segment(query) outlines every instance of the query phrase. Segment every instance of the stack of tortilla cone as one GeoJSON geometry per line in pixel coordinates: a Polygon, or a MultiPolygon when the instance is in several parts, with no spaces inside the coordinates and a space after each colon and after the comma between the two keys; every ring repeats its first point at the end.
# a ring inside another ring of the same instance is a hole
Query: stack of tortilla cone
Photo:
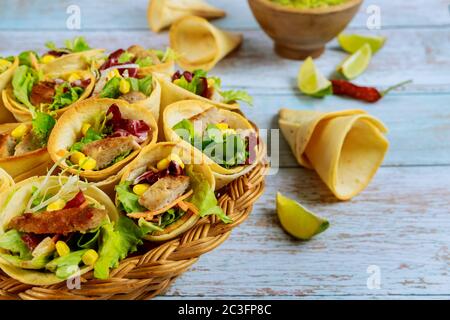
{"type": "MultiPolygon", "coordinates": [[[[18,57],[15,57],[13,64],[5,71],[4,72],[0,74],[0,92],[2,92],[7,86],[9,84],[16,69],[18,67],[19,61],[18,57]]],[[[12,114],[5,107],[2,101],[2,99],[0,99],[0,123],[14,122],[14,118],[12,114]]]]}
{"type": "Polygon", "coordinates": [[[206,19],[194,16],[188,16],[179,20],[173,24],[170,30],[170,45],[180,56],[177,63],[186,70],[193,71],[197,69],[210,70],[222,59],[238,47],[241,43],[243,39],[242,35],[221,30],[209,23],[206,19]]]}
{"type": "MultiPolygon", "coordinates": [[[[126,168],[120,181],[133,180],[146,171],[147,171],[149,166],[156,167],[158,162],[172,154],[177,154],[186,166],[192,166],[192,170],[198,175],[202,176],[202,180],[208,181],[207,182],[214,191],[215,185],[215,181],[212,173],[210,169],[205,163],[195,162],[194,156],[192,152],[192,148],[187,148],[180,144],[173,142],[161,142],[144,148],[136,159],[131,162],[126,168]]],[[[177,221],[175,226],[171,226],[170,230],[146,236],[145,238],[150,241],[164,241],[172,239],[188,230],[196,224],[200,217],[193,213],[190,212],[177,221]]]]}
{"type": "Polygon", "coordinates": [[[73,174],[79,174],[80,177],[91,182],[95,182],[97,186],[109,195],[113,195],[114,187],[120,179],[124,167],[136,157],[142,149],[134,151],[124,159],[107,168],[96,171],[87,170],[87,171],[70,168],[64,158],[67,151],[81,137],[81,130],[84,123],[91,123],[99,113],[106,112],[112,104],[116,104],[119,108],[121,113],[124,118],[138,120],[144,120],[151,129],[151,134],[146,141],[140,144],[143,147],[147,145],[156,143],[158,132],[157,124],[152,114],[148,109],[135,105],[131,105],[125,101],[113,99],[88,99],[74,104],[72,108],[62,115],[53,129],[48,142],[48,150],[50,155],[54,162],[58,162],[62,168],[73,174]]]}
{"type": "MultiPolygon", "coordinates": [[[[5,106],[13,115],[17,121],[22,122],[32,121],[32,115],[30,109],[19,101],[17,101],[14,95],[12,86],[10,83],[2,92],[2,100],[5,106]]],[[[88,78],[91,80],[90,83],[79,98],[77,102],[85,99],[89,97],[94,89],[95,83],[95,77],[93,73],[89,71],[81,70],[76,70],[78,71],[60,73],[48,74],[44,76],[50,78],[48,79],[53,79],[57,77],[61,77],[63,78],[69,76],[71,73],[76,72],[83,78],[88,78]]],[[[56,117],[60,116],[69,109],[70,109],[71,105],[70,105],[56,111],[56,117]]]]}
{"type": "Polygon", "coordinates": [[[279,125],[282,132],[289,144],[299,164],[310,169],[314,169],[336,197],[341,200],[348,200],[355,196],[367,186],[381,164],[388,149],[389,144],[384,134],[388,131],[381,121],[362,110],[348,110],[326,113],[317,111],[280,109],[279,125]]]}
{"type": "MultiPolygon", "coordinates": [[[[34,176],[45,174],[47,173],[47,169],[52,166],[52,161],[46,147],[41,148],[18,156],[12,156],[5,158],[0,158],[0,167],[4,170],[17,182],[28,178],[34,176]]],[[[10,132],[20,125],[20,123],[8,123],[6,124],[0,124],[0,133],[6,133],[10,132]]]]}
{"type": "Polygon", "coordinates": [[[100,58],[103,54],[105,50],[103,49],[94,49],[76,53],[72,53],[61,56],[46,64],[41,64],[40,67],[44,73],[67,73],[76,70],[87,70],[91,65],[91,60],[93,59],[100,58]]]}
{"type": "MultiPolygon", "coordinates": [[[[17,216],[22,215],[34,189],[38,187],[48,178],[45,185],[46,189],[54,188],[60,188],[60,182],[64,183],[66,178],[54,176],[48,177],[40,176],[42,177],[33,177],[16,184],[10,192],[5,192],[4,194],[8,200],[1,208],[0,223],[0,234],[4,233],[12,219],[17,216]]],[[[0,266],[1,270],[13,278],[23,283],[27,284],[43,286],[56,284],[65,281],[52,273],[29,269],[22,268],[14,265],[0,256],[0,266]]],[[[117,210],[114,204],[108,196],[100,190],[91,184],[80,181],[79,184],[85,195],[93,199],[105,207],[108,213],[110,221],[117,221],[119,217],[117,210]]],[[[80,275],[92,270],[93,266],[86,266],[80,269],[80,275]]]]}
{"type": "Polygon", "coordinates": [[[218,108],[211,104],[194,100],[186,100],[172,104],[166,108],[163,114],[163,127],[166,140],[177,142],[186,147],[192,149],[195,157],[195,161],[205,163],[209,165],[213,173],[215,180],[216,191],[239,177],[246,174],[252,170],[260,160],[264,153],[263,146],[260,144],[255,146],[255,151],[256,159],[253,159],[251,163],[247,165],[241,165],[228,169],[221,166],[204,154],[198,149],[193,147],[187,142],[182,139],[172,128],[178,123],[184,119],[191,119],[212,108],[217,108],[219,116],[225,120],[230,129],[252,131],[256,134],[255,129],[245,117],[235,112],[218,108]]]}
{"type": "Polygon", "coordinates": [[[149,6],[147,11],[147,15],[149,26],[154,32],[158,32],[168,27],[181,18],[187,16],[193,15],[211,19],[224,17],[226,15],[225,11],[212,6],[207,3],[203,0],[150,0],[149,6]]]}

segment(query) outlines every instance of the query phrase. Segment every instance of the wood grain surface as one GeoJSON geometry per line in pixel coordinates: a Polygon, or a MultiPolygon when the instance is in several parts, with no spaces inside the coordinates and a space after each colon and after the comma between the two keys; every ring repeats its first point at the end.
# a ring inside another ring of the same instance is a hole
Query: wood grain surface
{"type": "MultiPolygon", "coordinates": [[[[385,298],[406,299],[425,298],[450,299],[450,291],[450,25],[449,2],[444,0],[381,0],[365,1],[347,31],[388,36],[385,48],[375,55],[368,70],[357,79],[357,83],[385,88],[400,81],[412,79],[414,83],[393,92],[374,105],[336,97],[313,99],[301,95],[295,88],[295,79],[300,63],[282,59],[273,54],[271,40],[258,28],[245,0],[210,0],[212,4],[227,10],[228,17],[213,23],[225,28],[242,32],[245,40],[241,48],[219,64],[212,72],[222,78],[225,88],[246,88],[255,98],[255,107],[244,107],[244,112],[262,128],[277,128],[276,116],[280,107],[304,109],[331,110],[350,108],[362,108],[384,121],[390,130],[388,135],[391,145],[387,158],[374,180],[365,191],[351,201],[337,202],[313,172],[298,168],[284,140],[280,137],[279,161],[281,166],[276,175],[269,176],[267,189],[248,220],[234,231],[230,239],[212,253],[205,256],[188,272],[179,278],[162,299],[238,299],[253,298],[276,299],[336,299],[385,298]],[[275,195],[278,190],[293,197],[331,221],[331,228],[308,243],[295,241],[280,229],[275,210],[275,195]],[[366,29],[367,9],[371,4],[381,8],[382,29],[373,31],[366,29]],[[379,266],[381,278],[380,289],[368,289],[368,266],[379,266]]],[[[44,52],[43,44],[50,40],[60,43],[65,39],[81,33],[91,44],[111,50],[137,43],[150,47],[165,47],[168,43],[167,32],[154,34],[148,30],[145,13],[147,5],[145,0],[123,1],[115,0],[89,1],[1,0],[0,5],[0,56],[31,48],[44,52]],[[82,29],[76,32],[66,29],[67,7],[76,3],[81,9],[82,29]]],[[[331,75],[339,62],[346,56],[333,40],[316,64],[327,75],[331,75]]]]}

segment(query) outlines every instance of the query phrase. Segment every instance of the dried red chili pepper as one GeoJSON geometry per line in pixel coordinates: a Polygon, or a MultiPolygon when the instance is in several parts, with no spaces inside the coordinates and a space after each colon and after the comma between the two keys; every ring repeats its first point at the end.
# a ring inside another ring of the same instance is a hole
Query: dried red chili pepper
{"type": "Polygon", "coordinates": [[[412,82],[412,80],[405,81],[390,87],[383,91],[379,91],[377,88],[371,87],[358,86],[348,81],[344,80],[331,80],[333,92],[333,94],[346,96],[372,103],[376,102],[382,98],[385,95],[392,90],[402,86],[408,83],[412,82]]]}

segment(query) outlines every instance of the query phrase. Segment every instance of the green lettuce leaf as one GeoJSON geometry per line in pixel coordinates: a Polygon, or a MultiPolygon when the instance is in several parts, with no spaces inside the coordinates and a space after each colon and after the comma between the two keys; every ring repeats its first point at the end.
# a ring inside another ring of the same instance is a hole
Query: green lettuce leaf
{"type": "Polygon", "coordinates": [[[241,101],[246,103],[250,105],[253,105],[253,99],[246,91],[238,90],[231,90],[227,91],[221,91],[220,93],[223,98],[223,103],[229,104],[237,101],[241,101]]]}
{"type": "Polygon", "coordinates": [[[152,82],[153,80],[152,75],[147,75],[147,76],[143,78],[138,80],[139,91],[148,96],[152,93],[153,89],[152,82]]]}
{"type": "Polygon", "coordinates": [[[2,258],[12,265],[18,267],[18,268],[36,270],[42,269],[46,266],[49,261],[49,255],[43,255],[33,258],[30,260],[26,260],[19,258],[21,257],[5,254],[0,254],[1,259],[2,258]]]}
{"type": "Polygon", "coordinates": [[[138,199],[139,201],[139,196],[132,192],[130,185],[131,185],[131,181],[124,181],[116,185],[115,189],[118,201],[122,209],[128,213],[137,212],[142,212],[147,210],[139,204],[138,199]]]}
{"type": "Polygon", "coordinates": [[[57,86],[55,94],[53,99],[53,103],[49,106],[49,110],[58,110],[67,106],[77,101],[85,90],[81,87],[73,86],[68,83],[64,83],[61,85],[57,86]]]}
{"type": "Polygon", "coordinates": [[[218,202],[215,196],[214,191],[206,180],[202,179],[200,175],[194,171],[192,166],[189,166],[186,171],[191,180],[191,184],[194,192],[192,196],[188,201],[195,205],[199,210],[201,218],[210,215],[215,215],[219,217],[224,223],[230,223],[234,221],[225,214],[218,204],[218,202]]]}
{"type": "Polygon", "coordinates": [[[47,144],[48,138],[53,128],[56,123],[56,120],[51,116],[45,113],[40,112],[36,112],[36,116],[33,118],[32,123],[32,130],[34,135],[38,138],[41,143],[41,146],[45,146],[47,144]]]}
{"type": "Polygon", "coordinates": [[[127,63],[131,61],[133,57],[133,55],[126,51],[125,52],[121,54],[118,60],[119,63],[127,63]]]}
{"type": "Polygon", "coordinates": [[[120,78],[116,77],[114,77],[108,81],[105,85],[101,91],[99,95],[102,98],[110,98],[114,99],[120,96],[120,78]]]}
{"type": "Polygon", "coordinates": [[[73,275],[78,271],[78,267],[82,261],[82,257],[88,249],[81,250],[72,252],[67,255],[57,258],[51,261],[46,265],[46,269],[52,272],[55,272],[56,276],[61,279],[66,279],[73,275]]]}
{"type": "Polygon", "coordinates": [[[32,258],[31,253],[28,247],[22,239],[21,237],[21,233],[16,230],[12,229],[5,233],[0,236],[0,248],[10,251],[12,253],[19,255],[20,259],[26,260],[32,258]]]}
{"type": "Polygon", "coordinates": [[[160,227],[150,222],[145,220],[144,218],[140,218],[138,221],[138,226],[140,227],[143,234],[144,235],[145,235],[154,231],[162,231],[164,230],[160,227]]]}
{"type": "Polygon", "coordinates": [[[147,66],[152,66],[154,63],[152,58],[148,56],[148,57],[137,58],[135,62],[140,68],[149,67],[147,66]]]}
{"type": "Polygon", "coordinates": [[[27,51],[22,52],[18,55],[19,61],[19,65],[22,66],[32,67],[31,59],[30,55],[34,55],[37,61],[38,59],[38,54],[34,51],[29,50],[27,51]]]}
{"type": "Polygon", "coordinates": [[[189,143],[192,144],[194,143],[194,133],[195,135],[194,127],[193,123],[189,120],[188,119],[184,119],[179,122],[172,128],[175,132],[178,135],[184,140],[189,143]]]}
{"type": "Polygon", "coordinates": [[[67,39],[64,43],[66,47],[66,48],[75,53],[78,52],[86,51],[91,49],[90,47],[84,38],[85,37],[75,37],[72,41],[68,40],[67,39]]]}
{"type": "Polygon", "coordinates": [[[34,106],[30,103],[29,96],[34,85],[38,80],[38,76],[36,72],[32,69],[26,66],[27,65],[22,65],[17,68],[14,74],[12,81],[13,93],[17,100],[32,110],[34,110],[34,106]]]}
{"type": "Polygon", "coordinates": [[[191,81],[189,83],[184,76],[174,81],[173,83],[180,87],[193,93],[198,95],[199,94],[203,91],[202,87],[203,85],[203,81],[201,81],[201,78],[207,78],[207,72],[203,70],[199,69],[193,72],[193,76],[191,81]]]}
{"type": "Polygon", "coordinates": [[[125,258],[129,253],[137,250],[137,246],[142,243],[143,234],[141,228],[130,219],[123,216],[119,218],[119,219],[116,225],[108,224],[103,225],[102,230],[101,244],[99,250],[99,257],[94,267],[94,276],[99,279],[107,279],[109,276],[109,270],[118,266],[119,261],[125,258]]]}

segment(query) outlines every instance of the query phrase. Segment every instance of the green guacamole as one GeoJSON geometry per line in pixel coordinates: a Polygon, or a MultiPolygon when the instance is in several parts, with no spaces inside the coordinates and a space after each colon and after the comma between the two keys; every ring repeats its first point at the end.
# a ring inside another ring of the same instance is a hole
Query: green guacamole
{"type": "Polygon", "coordinates": [[[348,0],[270,0],[273,2],[281,5],[288,6],[296,8],[316,8],[325,7],[342,4],[343,3],[347,1],[348,0]]]}

